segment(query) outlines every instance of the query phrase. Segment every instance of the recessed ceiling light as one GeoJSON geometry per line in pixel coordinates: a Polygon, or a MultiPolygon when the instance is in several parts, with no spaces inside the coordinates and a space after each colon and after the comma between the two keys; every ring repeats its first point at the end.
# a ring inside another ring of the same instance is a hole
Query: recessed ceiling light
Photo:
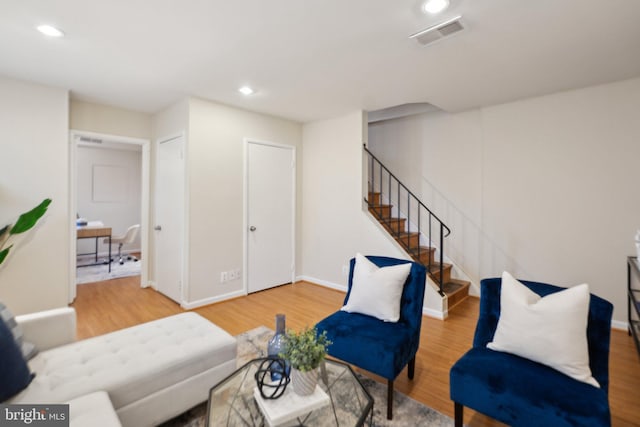
{"type": "Polygon", "coordinates": [[[423,10],[428,13],[432,14],[436,14],[441,12],[445,10],[449,5],[449,0],[427,0],[423,5],[423,10]]]}
{"type": "Polygon", "coordinates": [[[246,95],[250,95],[254,93],[255,92],[251,87],[247,86],[244,86],[240,88],[239,87],[238,91],[243,94],[246,95]]]}
{"type": "Polygon", "coordinates": [[[41,25],[37,27],[37,30],[41,32],[41,33],[50,37],[60,37],[64,36],[64,33],[60,30],[59,29],[49,25],[41,25]]]}

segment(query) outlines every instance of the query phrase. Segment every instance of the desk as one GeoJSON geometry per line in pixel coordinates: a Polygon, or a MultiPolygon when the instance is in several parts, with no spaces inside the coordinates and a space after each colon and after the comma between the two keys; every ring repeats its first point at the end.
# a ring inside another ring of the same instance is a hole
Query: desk
{"type": "Polygon", "coordinates": [[[84,267],[94,265],[99,265],[98,260],[98,239],[107,237],[109,239],[108,269],[111,273],[111,243],[112,231],[111,227],[105,227],[100,221],[93,221],[84,226],[77,226],[77,239],[95,238],[95,252],[80,254],[76,255],[95,255],[95,263],[91,264],[79,265],[76,267],[84,267]]]}

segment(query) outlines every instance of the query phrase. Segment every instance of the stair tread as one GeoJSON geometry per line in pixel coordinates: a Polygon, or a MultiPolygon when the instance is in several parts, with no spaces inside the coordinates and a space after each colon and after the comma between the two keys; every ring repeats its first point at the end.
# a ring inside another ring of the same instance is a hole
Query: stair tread
{"type": "Polygon", "coordinates": [[[443,284],[442,288],[447,296],[451,296],[457,293],[469,288],[470,282],[462,280],[456,279],[451,279],[451,280],[443,284]]]}
{"type": "Polygon", "coordinates": [[[381,221],[386,222],[403,222],[407,220],[404,218],[400,218],[394,217],[392,218],[385,218],[381,219],[381,221]]]}
{"type": "Polygon", "coordinates": [[[382,219],[390,217],[392,213],[392,205],[384,204],[376,204],[368,203],[368,208],[369,212],[373,214],[381,222],[382,219]]]}
{"type": "MultiPolygon", "coordinates": [[[[440,267],[440,263],[438,262],[432,262],[430,266],[431,269],[438,269],[438,271],[440,267]]],[[[450,268],[452,267],[452,264],[446,263],[442,263],[443,269],[450,268]]]]}
{"type": "Polygon", "coordinates": [[[408,233],[405,231],[400,233],[399,234],[400,237],[405,237],[405,239],[408,236],[414,237],[412,236],[417,236],[420,234],[416,232],[410,232],[408,233]]]}
{"type": "MultiPolygon", "coordinates": [[[[419,249],[420,253],[426,253],[431,252],[436,250],[436,248],[434,247],[420,246],[419,249]]],[[[411,253],[415,253],[417,256],[418,250],[418,248],[413,248],[412,250],[411,248],[411,253]]]]}

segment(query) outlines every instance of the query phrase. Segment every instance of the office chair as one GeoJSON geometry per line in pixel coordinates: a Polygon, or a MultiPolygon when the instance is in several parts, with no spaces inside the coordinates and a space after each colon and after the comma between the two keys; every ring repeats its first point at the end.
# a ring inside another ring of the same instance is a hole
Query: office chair
{"type": "MultiPolygon", "coordinates": [[[[131,244],[135,239],[141,225],[137,224],[129,227],[124,235],[116,236],[112,236],[110,242],[108,238],[105,238],[103,242],[107,244],[111,243],[113,245],[118,244],[118,254],[119,264],[124,264],[124,260],[121,252],[123,245],[127,244],[131,244]]],[[[134,257],[129,255],[126,259],[133,259],[135,263],[139,260],[134,257]]]]}

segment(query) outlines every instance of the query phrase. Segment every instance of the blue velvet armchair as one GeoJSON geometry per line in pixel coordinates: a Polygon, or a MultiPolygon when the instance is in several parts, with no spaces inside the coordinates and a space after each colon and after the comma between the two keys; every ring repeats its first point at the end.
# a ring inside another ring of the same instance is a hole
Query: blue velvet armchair
{"type": "MultiPolygon", "coordinates": [[[[515,355],[491,350],[485,346],[493,340],[500,313],[501,278],[492,278],[481,281],[480,312],[472,349],[453,365],[450,372],[450,396],[455,405],[455,426],[463,426],[463,406],[468,407],[512,426],[552,426],[556,427],[573,426],[611,426],[608,398],[608,367],[612,305],[603,299],[591,294],[587,330],[587,338],[591,373],[600,385],[600,389],[573,379],[551,368],[515,355]]],[[[541,297],[559,291],[563,288],[541,283],[521,281],[541,297]]]]}
{"type": "MultiPolygon", "coordinates": [[[[318,333],[327,332],[327,336],[333,343],[328,350],[329,355],[388,379],[387,418],[392,419],[393,381],[408,364],[408,378],[413,379],[415,367],[415,359],[419,344],[426,276],[426,269],[421,265],[413,262],[402,292],[400,320],[396,323],[382,321],[374,317],[361,314],[338,311],[319,322],[316,326],[318,333]]],[[[379,267],[402,264],[410,261],[385,257],[369,256],[367,258],[379,267]]],[[[351,259],[348,290],[345,300],[346,305],[352,287],[355,259],[351,259]]]]}

